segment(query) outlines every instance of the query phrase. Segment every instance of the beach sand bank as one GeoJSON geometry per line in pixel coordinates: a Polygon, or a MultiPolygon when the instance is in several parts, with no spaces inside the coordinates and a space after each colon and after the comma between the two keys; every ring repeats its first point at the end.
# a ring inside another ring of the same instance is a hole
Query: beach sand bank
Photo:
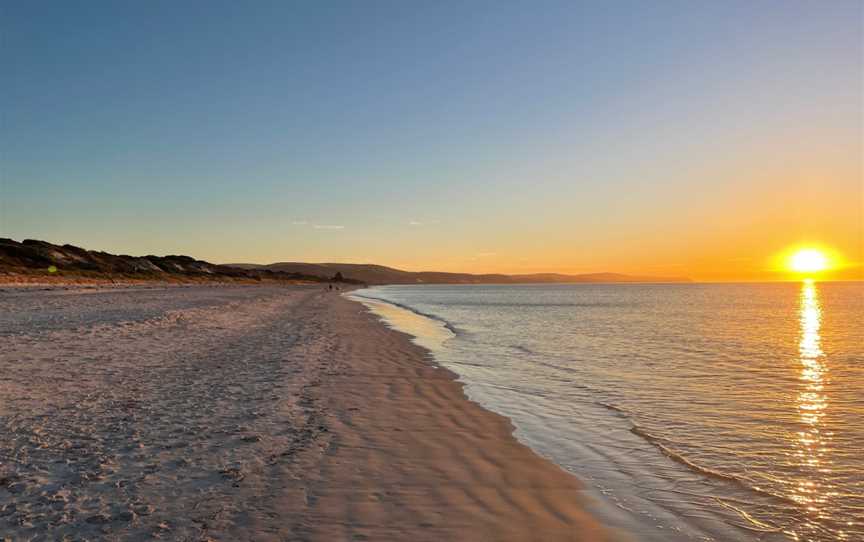
{"type": "Polygon", "coordinates": [[[209,540],[620,540],[586,512],[587,499],[578,481],[515,440],[510,421],[467,400],[453,373],[435,366],[407,336],[385,327],[360,304],[317,286],[199,287],[176,289],[77,291],[0,291],[0,481],[0,532],[12,539],[209,540]]]}

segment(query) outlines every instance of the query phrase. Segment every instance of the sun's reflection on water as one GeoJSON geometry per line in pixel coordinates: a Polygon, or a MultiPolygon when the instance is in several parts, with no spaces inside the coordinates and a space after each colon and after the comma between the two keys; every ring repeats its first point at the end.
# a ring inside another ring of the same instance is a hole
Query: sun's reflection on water
{"type": "Polygon", "coordinates": [[[828,375],[828,370],[821,342],[822,309],[817,288],[813,280],[806,280],[801,286],[799,316],[800,325],[799,358],[801,366],[799,376],[801,388],[797,396],[797,407],[801,428],[797,434],[795,455],[797,467],[806,476],[799,481],[793,492],[793,498],[802,505],[808,513],[809,521],[804,522],[810,528],[819,528],[811,521],[826,518],[828,501],[832,494],[831,489],[824,484],[825,474],[830,472],[830,464],[827,455],[830,449],[831,432],[826,430],[823,423],[829,404],[825,388],[828,375]]]}

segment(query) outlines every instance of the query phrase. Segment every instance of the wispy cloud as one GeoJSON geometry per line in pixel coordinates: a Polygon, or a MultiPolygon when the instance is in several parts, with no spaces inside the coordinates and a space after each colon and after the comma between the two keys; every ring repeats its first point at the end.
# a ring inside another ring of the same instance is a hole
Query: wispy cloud
{"type": "Polygon", "coordinates": [[[492,257],[497,255],[497,253],[493,252],[481,252],[476,254],[471,258],[467,261],[477,261],[484,258],[492,257]]]}
{"type": "Polygon", "coordinates": [[[326,230],[341,230],[345,228],[343,225],[327,225],[315,224],[313,229],[326,230]]]}
{"type": "Polygon", "coordinates": [[[308,223],[308,221],[302,220],[296,220],[291,223],[294,225],[307,225],[308,223]]]}
{"type": "Polygon", "coordinates": [[[419,221],[413,220],[412,220],[408,222],[408,225],[413,226],[419,226],[423,225],[423,223],[419,221]]]}

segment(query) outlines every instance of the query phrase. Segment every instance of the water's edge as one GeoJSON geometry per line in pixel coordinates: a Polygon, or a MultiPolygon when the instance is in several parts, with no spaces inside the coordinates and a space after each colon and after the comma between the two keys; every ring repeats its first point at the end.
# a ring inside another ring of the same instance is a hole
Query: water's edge
{"type": "MultiPolygon", "coordinates": [[[[414,343],[428,351],[431,361],[452,372],[465,387],[466,400],[471,401],[483,408],[509,419],[514,428],[513,437],[530,448],[539,456],[559,467],[563,476],[571,476],[579,479],[585,489],[585,504],[588,511],[610,529],[623,534],[628,539],[640,541],[656,541],[673,542],[679,540],[693,540],[689,537],[679,536],[675,529],[668,530],[656,523],[657,517],[647,518],[616,499],[608,490],[590,483],[538,447],[528,436],[517,421],[495,405],[481,400],[471,389],[475,386],[459,371],[458,364],[442,363],[436,355],[435,349],[441,345],[446,338],[430,339],[409,326],[400,325],[400,318],[425,319],[449,333],[451,338],[459,335],[461,331],[451,323],[442,318],[422,312],[406,305],[381,298],[363,295],[362,289],[344,293],[344,297],[362,304],[368,310],[379,318],[382,323],[388,327],[409,336],[414,343]]],[[[703,540],[711,540],[708,536],[703,540]]]]}

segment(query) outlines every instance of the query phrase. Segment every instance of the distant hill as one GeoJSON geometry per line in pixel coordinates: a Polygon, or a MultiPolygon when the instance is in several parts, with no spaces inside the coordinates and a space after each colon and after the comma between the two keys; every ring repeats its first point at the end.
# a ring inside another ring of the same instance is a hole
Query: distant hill
{"type": "MultiPolygon", "coordinates": [[[[20,242],[0,237],[0,274],[69,276],[108,279],[176,280],[186,281],[213,280],[239,280],[244,281],[277,280],[312,282],[326,282],[331,280],[336,273],[328,271],[323,274],[253,268],[242,268],[219,265],[181,255],[157,256],[140,256],[117,255],[85,249],[71,245],[59,245],[37,240],[25,240],[20,242]]],[[[360,283],[347,277],[343,282],[360,283]]]]}
{"type": "Polygon", "coordinates": [[[370,284],[502,284],[529,283],[610,283],[643,282],[655,283],[670,282],[691,282],[688,278],[674,277],[635,276],[613,273],[596,273],[571,275],[550,273],[509,275],[503,274],[480,274],[433,272],[411,272],[379,265],[367,264],[282,262],[267,265],[249,264],[225,264],[231,267],[250,270],[269,270],[327,276],[332,276],[337,272],[357,280],[370,284]]]}
{"type": "Polygon", "coordinates": [[[412,272],[379,265],[367,264],[282,262],[267,265],[249,264],[215,264],[181,255],[157,256],[140,256],[116,255],[82,248],[67,244],[58,245],[38,240],[16,241],[0,237],[0,274],[46,274],[109,278],[122,278],[198,280],[280,280],[326,282],[338,276],[345,283],[388,284],[504,284],[527,283],[595,283],[648,282],[690,282],[687,278],[667,277],[633,276],[611,273],[600,273],[571,275],[550,273],[509,275],[503,274],[479,274],[436,272],[412,272]]]}

